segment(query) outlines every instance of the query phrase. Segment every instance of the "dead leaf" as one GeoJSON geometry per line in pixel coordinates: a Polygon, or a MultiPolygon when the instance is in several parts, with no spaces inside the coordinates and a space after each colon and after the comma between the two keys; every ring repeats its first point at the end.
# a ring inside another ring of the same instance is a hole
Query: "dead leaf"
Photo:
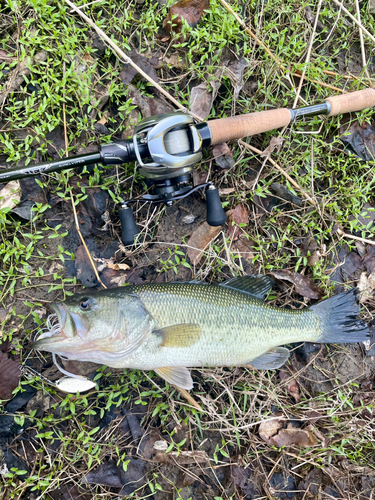
{"type": "Polygon", "coordinates": [[[285,370],[281,370],[279,374],[280,379],[284,381],[288,381],[286,387],[288,394],[292,396],[297,404],[300,400],[300,393],[299,386],[297,382],[294,378],[291,378],[291,375],[285,370]]]}
{"type": "Polygon", "coordinates": [[[233,101],[236,102],[238,98],[240,92],[243,86],[243,76],[244,70],[251,64],[245,58],[241,57],[240,59],[236,60],[228,65],[227,65],[225,69],[225,73],[230,79],[234,88],[233,101]]]}
{"type": "Polygon", "coordinates": [[[306,276],[300,274],[289,270],[279,270],[275,271],[270,272],[275,278],[288,281],[294,284],[296,292],[303,296],[307,298],[314,299],[319,299],[321,295],[321,290],[313,283],[311,279],[306,276]]]}
{"type": "Polygon", "coordinates": [[[358,120],[352,120],[339,128],[340,140],[345,145],[345,151],[353,153],[364,161],[373,161],[375,157],[375,126],[366,122],[360,124],[358,120]]]}
{"type": "Polygon", "coordinates": [[[238,238],[233,244],[231,248],[232,252],[237,254],[241,257],[250,261],[254,258],[254,254],[253,249],[254,251],[255,242],[251,238],[247,238],[246,234],[241,233],[238,238]]]}
{"type": "Polygon", "coordinates": [[[259,429],[259,434],[262,439],[266,442],[270,442],[269,441],[283,426],[283,422],[279,419],[274,419],[261,422],[259,429]]]}
{"type": "Polygon", "coordinates": [[[288,446],[292,446],[311,447],[316,445],[319,442],[310,429],[305,429],[297,428],[294,422],[288,422],[286,428],[283,428],[283,421],[276,419],[274,420],[262,422],[259,429],[259,434],[262,439],[270,445],[279,447],[288,446]]]}
{"type": "Polygon", "coordinates": [[[12,394],[13,390],[17,388],[21,374],[20,370],[20,366],[18,362],[12,360],[4,353],[0,351],[0,401],[8,400],[12,399],[13,395],[12,394]]]}
{"type": "Polygon", "coordinates": [[[277,137],[273,136],[269,144],[265,150],[264,150],[260,156],[263,158],[267,157],[267,158],[271,155],[273,151],[275,151],[279,152],[282,146],[284,140],[281,136],[277,137]]]}
{"type": "Polygon", "coordinates": [[[231,151],[226,143],[221,143],[216,145],[213,149],[212,154],[215,161],[222,169],[228,169],[234,166],[235,162],[231,151]]]}
{"type": "Polygon", "coordinates": [[[0,61],[7,62],[11,62],[17,60],[17,57],[11,56],[8,54],[10,53],[3,49],[0,49],[0,61]]]}
{"type": "Polygon", "coordinates": [[[160,463],[169,464],[173,464],[184,465],[200,463],[209,463],[210,461],[209,457],[205,451],[201,450],[195,450],[193,451],[187,451],[171,452],[167,453],[159,451],[153,456],[153,460],[160,463]]]}
{"type": "Polygon", "coordinates": [[[375,14],[375,0],[369,0],[368,6],[368,10],[369,14],[375,14]]]}
{"type": "Polygon", "coordinates": [[[232,187],[234,188],[219,188],[219,195],[220,197],[227,196],[235,192],[236,190],[236,188],[232,187]]]}
{"type": "Polygon", "coordinates": [[[369,299],[373,297],[373,293],[372,293],[375,288],[375,272],[374,270],[368,278],[366,273],[365,272],[361,273],[361,275],[357,286],[360,291],[361,291],[360,302],[362,303],[369,299]]]}
{"type": "MultiPolygon", "coordinates": [[[[205,10],[209,8],[210,4],[209,0],[182,0],[171,7],[167,16],[163,22],[163,27],[158,37],[163,41],[168,41],[172,35],[181,33],[183,25],[183,20],[186,20],[189,25],[194,28],[198,23],[203,15],[205,10]]],[[[181,37],[182,41],[185,37],[181,37]]]]}
{"type": "Polygon", "coordinates": [[[125,271],[130,269],[130,266],[124,263],[116,263],[108,262],[107,267],[108,265],[108,268],[119,271],[120,270],[125,270],[125,271]]]}
{"type": "Polygon", "coordinates": [[[363,263],[367,272],[367,275],[370,275],[375,269],[375,246],[371,245],[368,245],[367,253],[365,255],[363,259],[363,263]]]}
{"type": "Polygon", "coordinates": [[[272,183],[270,187],[279,197],[294,204],[298,206],[302,206],[302,199],[295,195],[285,186],[279,183],[272,183]]]}
{"type": "Polygon", "coordinates": [[[116,488],[121,488],[120,495],[122,496],[129,495],[134,491],[142,486],[146,483],[145,476],[145,462],[141,459],[135,459],[129,456],[124,458],[128,462],[126,472],[121,465],[117,465],[114,460],[102,463],[99,467],[89,472],[81,481],[85,483],[96,484],[116,488]]]}
{"type": "MultiPolygon", "coordinates": [[[[156,58],[148,58],[143,55],[141,55],[134,51],[129,52],[129,56],[135,64],[139,67],[150,77],[156,82],[160,81],[154,67],[158,62],[156,58]]],[[[134,67],[129,64],[123,64],[123,68],[120,74],[121,79],[124,86],[126,86],[138,75],[138,71],[134,67]]],[[[141,75],[140,75],[141,79],[145,78],[141,75]]]]}
{"type": "Polygon", "coordinates": [[[7,183],[0,192],[0,209],[7,208],[13,209],[16,205],[20,203],[21,197],[21,191],[20,184],[18,180],[14,180],[7,183]]]}
{"type": "Polygon", "coordinates": [[[299,429],[292,428],[288,429],[283,429],[276,435],[271,438],[272,444],[279,447],[287,446],[291,446],[295,445],[303,447],[311,447],[317,445],[319,441],[310,431],[303,429],[299,429]]]}
{"type": "Polygon", "coordinates": [[[205,222],[197,228],[192,234],[187,243],[188,247],[187,254],[191,262],[194,266],[198,264],[203,256],[203,252],[206,247],[217,237],[221,230],[221,226],[211,226],[206,222],[205,222]]]}
{"type": "Polygon", "coordinates": [[[192,88],[190,96],[190,111],[194,114],[198,116],[201,120],[205,120],[210,114],[214,97],[213,93],[207,88],[209,84],[202,83],[194,88],[192,88]]]}
{"type": "Polygon", "coordinates": [[[85,287],[93,287],[97,285],[97,279],[92,265],[90,261],[87,253],[83,245],[80,245],[77,249],[75,253],[75,266],[77,273],[77,277],[85,287]]]}
{"type": "Polygon", "coordinates": [[[174,54],[164,56],[162,60],[162,62],[171,67],[175,68],[182,69],[186,68],[186,61],[178,52],[172,53],[174,54]]]}
{"type": "Polygon", "coordinates": [[[249,216],[248,212],[246,208],[243,204],[239,204],[230,212],[228,222],[228,232],[230,237],[233,241],[237,240],[242,233],[242,229],[239,227],[240,223],[242,227],[247,226],[249,222],[249,216]]]}

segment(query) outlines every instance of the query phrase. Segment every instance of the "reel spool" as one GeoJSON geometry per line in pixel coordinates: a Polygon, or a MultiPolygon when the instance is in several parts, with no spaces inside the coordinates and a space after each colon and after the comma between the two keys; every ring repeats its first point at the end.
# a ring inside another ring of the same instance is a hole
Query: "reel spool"
{"type": "Polygon", "coordinates": [[[211,138],[208,126],[204,124],[195,125],[192,117],[181,112],[177,112],[148,118],[142,121],[135,129],[133,139],[134,153],[140,165],[140,172],[146,179],[147,183],[152,185],[152,192],[135,199],[124,202],[119,212],[122,229],[122,240],[125,245],[131,245],[139,231],[134,219],[134,215],[130,205],[138,201],[145,201],[151,203],[164,203],[171,205],[175,201],[186,197],[201,188],[206,188],[207,214],[206,219],[209,225],[216,226],[222,225],[226,220],[226,216],[220,201],[218,190],[212,183],[206,183],[193,187],[193,180],[192,175],[194,164],[200,161],[202,157],[202,149],[209,146],[211,138]],[[146,156],[143,149],[146,144],[148,149],[148,155],[146,156]]]}

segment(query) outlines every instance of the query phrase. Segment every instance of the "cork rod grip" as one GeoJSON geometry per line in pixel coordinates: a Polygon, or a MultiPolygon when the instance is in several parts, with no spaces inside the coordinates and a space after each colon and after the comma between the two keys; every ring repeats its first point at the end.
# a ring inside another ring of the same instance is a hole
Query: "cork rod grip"
{"type": "Polygon", "coordinates": [[[286,108],[272,110],[259,112],[214,120],[207,121],[211,134],[212,140],[211,145],[215,145],[224,142],[258,134],[280,128],[289,124],[291,120],[291,112],[286,108]]]}
{"type": "Polygon", "coordinates": [[[369,88],[366,89],[341,95],[330,97],[326,99],[331,105],[331,110],[328,116],[334,116],[345,113],[354,112],[373,107],[375,106],[375,89],[369,88]]]}

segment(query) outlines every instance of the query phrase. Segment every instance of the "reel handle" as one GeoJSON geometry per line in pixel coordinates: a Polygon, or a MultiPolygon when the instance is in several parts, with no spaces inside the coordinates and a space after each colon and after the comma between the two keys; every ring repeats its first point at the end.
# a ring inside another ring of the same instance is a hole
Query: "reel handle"
{"type": "Polygon", "coordinates": [[[136,236],[140,232],[135,222],[134,216],[132,208],[124,204],[119,210],[119,216],[121,224],[122,242],[126,245],[132,245],[136,236]]]}
{"type": "Polygon", "coordinates": [[[215,186],[211,184],[206,190],[206,195],[207,215],[206,219],[208,224],[211,226],[220,226],[226,222],[227,217],[221,203],[218,190],[215,186]]]}

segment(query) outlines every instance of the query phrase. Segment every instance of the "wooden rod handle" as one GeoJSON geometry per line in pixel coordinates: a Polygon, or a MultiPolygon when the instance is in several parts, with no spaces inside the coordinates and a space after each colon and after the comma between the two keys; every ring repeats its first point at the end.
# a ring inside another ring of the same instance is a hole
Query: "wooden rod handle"
{"type": "Polygon", "coordinates": [[[331,110],[328,116],[334,116],[345,113],[354,112],[373,107],[375,106],[375,89],[367,88],[367,89],[331,97],[325,99],[331,104],[331,110]]]}
{"type": "Polygon", "coordinates": [[[212,140],[211,144],[214,145],[224,142],[258,134],[280,128],[289,124],[291,120],[291,112],[286,108],[265,111],[208,121],[207,124],[210,130],[212,140]]]}

